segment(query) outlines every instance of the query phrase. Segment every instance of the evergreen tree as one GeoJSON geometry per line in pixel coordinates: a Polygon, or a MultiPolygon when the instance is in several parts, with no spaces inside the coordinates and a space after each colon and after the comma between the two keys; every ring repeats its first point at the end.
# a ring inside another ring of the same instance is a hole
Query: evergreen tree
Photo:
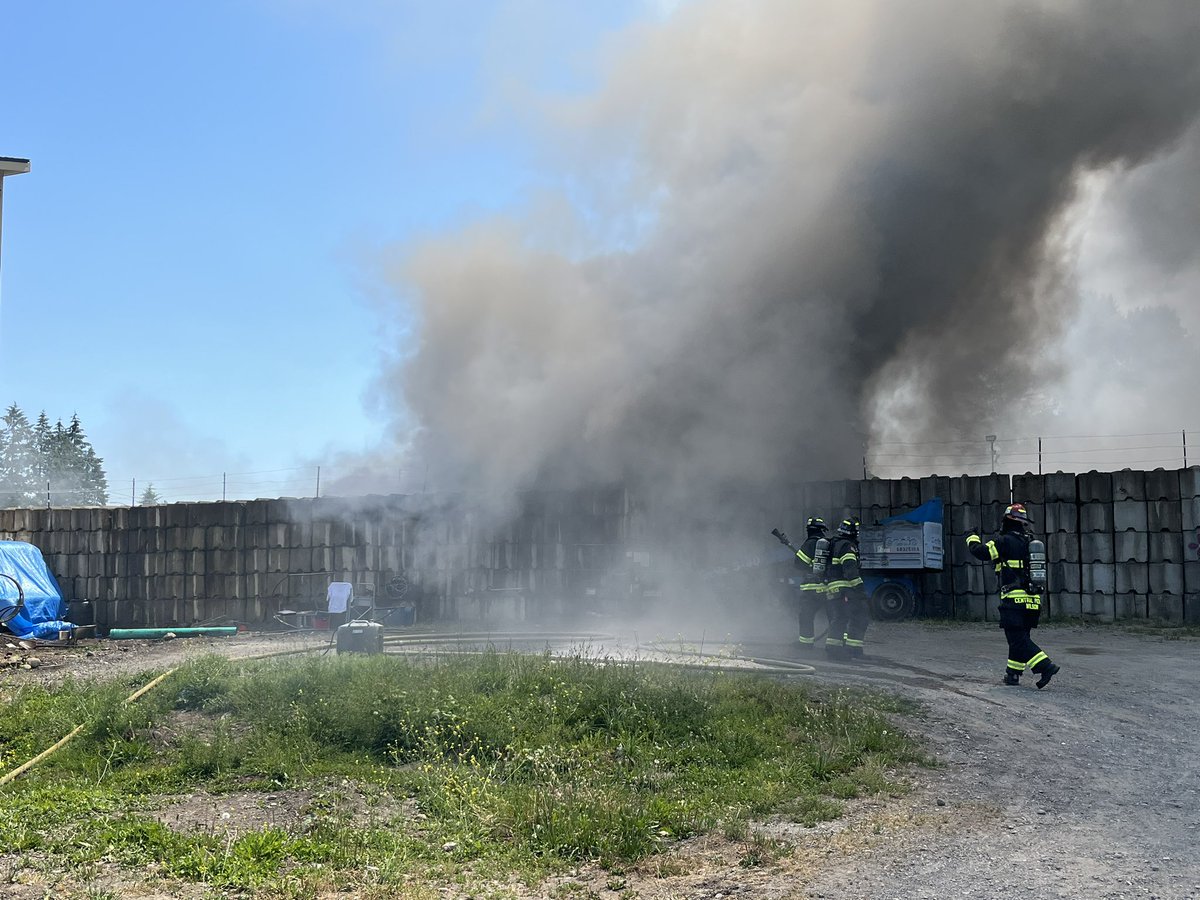
{"type": "Polygon", "coordinates": [[[59,497],[58,505],[81,506],[105,505],[108,498],[107,482],[102,463],[87,438],[77,414],[73,414],[68,426],[64,428],[60,419],[50,437],[47,461],[53,494],[59,497]]]}
{"type": "Polygon", "coordinates": [[[52,426],[44,410],[32,426],[22,410],[14,402],[0,421],[0,506],[32,506],[46,502],[46,491],[49,484],[50,502],[59,506],[105,505],[108,501],[108,488],[102,460],[91,445],[77,415],[73,415],[67,427],[59,420],[52,426]]]}
{"type": "Polygon", "coordinates": [[[143,492],[139,500],[139,505],[145,506],[158,505],[163,502],[161,497],[150,483],[143,492]]]}
{"type": "Polygon", "coordinates": [[[44,484],[49,473],[47,462],[53,431],[46,412],[42,410],[39,415],[33,427],[33,447],[38,461],[37,472],[39,481],[44,484]]]}
{"type": "Polygon", "coordinates": [[[11,507],[30,506],[38,495],[38,457],[34,443],[34,433],[24,412],[14,403],[5,411],[0,429],[0,506],[11,507]]]}

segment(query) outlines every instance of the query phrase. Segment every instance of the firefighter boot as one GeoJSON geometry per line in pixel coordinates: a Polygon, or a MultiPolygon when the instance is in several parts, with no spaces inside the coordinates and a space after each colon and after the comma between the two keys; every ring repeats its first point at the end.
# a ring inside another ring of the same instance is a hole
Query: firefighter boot
{"type": "Polygon", "coordinates": [[[836,662],[847,660],[847,654],[846,649],[843,645],[827,643],[824,648],[825,653],[828,660],[836,662]]]}
{"type": "Polygon", "coordinates": [[[810,638],[807,639],[801,638],[796,645],[796,651],[799,656],[807,658],[815,655],[816,649],[814,641],[810,638]]]}
{"type": "Polygon", "coordinates": [[[1042,671],[1040,677],[1036,683],[1037,688],[1040,690],[1049,684],[1053,676],[1060,671],[1060,667],[1053,663],[1049,663],[1046,669],[1042,671]]]}
{"type": "Polygon", "coordinates": [[[1003,684],[1007,686],[1019,686],[1020,682],[1020,675],[1011,671],[1006,671],[1003,678],[1003,684]]]}

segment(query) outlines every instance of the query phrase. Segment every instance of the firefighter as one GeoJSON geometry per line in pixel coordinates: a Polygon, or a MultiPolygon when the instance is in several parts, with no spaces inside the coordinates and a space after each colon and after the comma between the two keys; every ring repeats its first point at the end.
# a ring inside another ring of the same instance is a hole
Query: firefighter
{"type": "Polygon", "coordinates": [[[837,529],[831,553],[831,561],[827,576],[827,609],[830,622],[825,644],[826,653],[833,658],[844,658],[853,661],[863,659],[865,636],[869,623],[869,606],[859,569],[858,548],[859,522],[855,519],[848,518],[843,520],[837,529]]]}
{"type": "Polygon", "coordinates": [[[825,608],[827,590],[823,576],[814,573],[814,558],[817,552],[818,541],[824,539],[828,531],[826,523],[820,517],[811,517],[806,522],[807,537],[800,547],[796,549],[794,564],[798,572],[799,589],[798,610],[800,652],[807,654],[815,650],[815,633],[814,622],[817,611],[825,608]]]}
{"type": "Polygon", "coordinates": [[[1037,626],[1040,617],[1041,597],[1030,576],[1030,559],[1031,521],[1023,504],[1014,502],[1006,508],[1002,519],[1000,535],[985,543],[977,534],[970,534],[965,540],[972,555],[985,562],[993,563],[999,580],[1000,622],[1008,643],[1008,658],[1003,683],[1012,686],[1019,685],[1022,672],[1029,670],[1040,676],[1036,684],[1038,689],[1043,689],[1060,670],[1031,638],[1031,630],[1037,626]]]}

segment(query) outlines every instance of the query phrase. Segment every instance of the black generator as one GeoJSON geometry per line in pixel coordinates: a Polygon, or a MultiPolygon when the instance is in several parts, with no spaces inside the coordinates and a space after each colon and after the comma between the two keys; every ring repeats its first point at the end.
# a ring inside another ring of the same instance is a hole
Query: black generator
{"type": "Polygon", "coordinates": [[[353,620],[338,627],[335,634],[336,648],[337,653],[354,653],[377,654],[383,652],[383,624],[364,620],[353,620]]]}

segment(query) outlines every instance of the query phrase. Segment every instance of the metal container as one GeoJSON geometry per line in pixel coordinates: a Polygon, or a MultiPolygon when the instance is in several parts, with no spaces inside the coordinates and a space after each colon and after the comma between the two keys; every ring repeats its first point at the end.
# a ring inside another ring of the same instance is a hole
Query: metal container
{"type": "Polygon", "coordinates": [[[383,652],[383,624],[362,620],[354,620],[338,627],[335,636],[336,649],[338,653],[358,653],[375,654],[383,652]]]}
{"type": "Polygon", "coordinates": [[[860,529],[859,548],[860,566],[866,570],[942,570],[944,563],[944,548],[941,522],[914,523],[901,521],[875,526],[865,526],[860,529]]]}

